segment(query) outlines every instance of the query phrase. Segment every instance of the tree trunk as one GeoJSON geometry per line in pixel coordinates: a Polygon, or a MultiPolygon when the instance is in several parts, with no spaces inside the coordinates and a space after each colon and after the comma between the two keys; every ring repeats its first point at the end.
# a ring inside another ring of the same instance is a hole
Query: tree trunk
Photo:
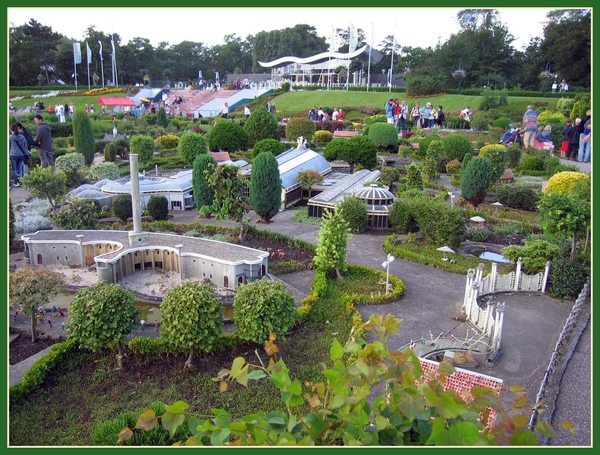
{"type": "Polygon", "coordinates": [[[244,220],[240,221],[240,230],[238,238],[238,241],[241,243],[243,241],[244,225],[244,220]]]}
{"type": "Polygon", "coordinates": [[[31,328],[32,342],[34,342],[34,343],[38,341],[38,336],[36,328],[36,312],[33,308],[32,310],[31,317],[31,328]]]}
{"type": "Polygon", "coordinates": [[[337,268],[339,267],[335,267],[335,269],[338,280],[342,280],[344,279],[339,269],[337,268]]]}
{"type": "Polygon", "coordinates": [[[190,350],[188,358],[185,362],[183,367],[190,368],[193,366],[192,364],[194,356],[194,348],[190,348],[190,350]]]}
{"type": "Polygon", "coordinates": [[[123,361],[125,356],[123,349],[123,346],[120,340],[117,343],[118,356],[117,354],[117,364],[118,368],[124,371],[126,369],[126,365],[123,361]]]}
{"type": "Polygon", "coordinates": [[[575,260],[576,252],[577,238],[577,234],[575,231],[573,234],[572,245],[572,247],[570,255],[570,259],[573,260],[575,260]]]}

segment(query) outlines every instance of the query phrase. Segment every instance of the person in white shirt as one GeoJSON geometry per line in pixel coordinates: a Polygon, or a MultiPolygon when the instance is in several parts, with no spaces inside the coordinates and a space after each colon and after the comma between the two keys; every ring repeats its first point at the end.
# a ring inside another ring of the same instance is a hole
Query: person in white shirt
{"type": "Polygon", "coordinates": [[[250,110],[246,104],[244,107],[244,113],[247,120],[251,114],[250,110]]]}
{"type": "Polygon", "coordinates": [[[465,120],[470,122],[471,121],[470,116],[470,108],[468,105],[466,108],[461,111],[461,118],[465,120]]]}
{"type": "Polygon", "coordinates": [[[221,117],[226,119],[228,116],[228,111],[229,109],[228,104],[229,103],[225,102],[222,107],[221,110],[221,117]]]}
{"type": "Polygon", "coordinates": [[[337,121],[339,113],[337,108],[334,108],[333,112],[332,113],[332,117],[331,117],[333,121],[337,121]]]}

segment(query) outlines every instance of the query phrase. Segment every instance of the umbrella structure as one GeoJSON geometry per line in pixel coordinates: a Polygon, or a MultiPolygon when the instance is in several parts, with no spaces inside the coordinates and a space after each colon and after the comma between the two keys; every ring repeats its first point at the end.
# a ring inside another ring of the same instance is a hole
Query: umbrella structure
{"type": "Polygon", "coordinates": [[[475,222],[482,223],[486,221],[483,217],[479,216],[473,216],[475,217],[471,217],[470,220],[475,222]]]}
{"type": "Polygon", "coordinates": [[[498,213],[498,209],[499,207],[503,207],[503,204],[500,202],[498,201],[491,204],[491,205],[496,207],[496,213],[495,211],[496,215],[498,213]]]}
{"type": "Polygon", "coordinates": [[[451,249],[451,248],[447,246],[442,246],[444,247],[437,248],[437,251],[440,251],[444,253],[444,257],[442,259],[443,261],[447,261],[448,259],[446,255],[446,253],[450,253],[455,254],[455,251],[451,249]]]}
{"type": "Polygon", "coordinates": [[[100,97],[98,100],[98,104],[109,106],[131,106],[135,107],[136,105],[134,101],[130,98],[126,97],[100,97]]]}
{"type": "Polygon", "coordinates": [[[139,100],[140,101],[143,103],[150,103],[150,100],[149,99],[144,97],[140,97],[139,100]]]}

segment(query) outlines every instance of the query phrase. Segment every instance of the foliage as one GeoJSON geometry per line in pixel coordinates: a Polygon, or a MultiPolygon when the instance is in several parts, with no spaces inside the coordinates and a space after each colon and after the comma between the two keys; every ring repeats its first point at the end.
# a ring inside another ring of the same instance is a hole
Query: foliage
{"type": "Polygon", "coordinates": [[[240,230],[238,238],[241,242],[243,238],[244,226],[243,216],[250,210],[249,202],[249,198],[244,196],[244,181],[242,177],[238,175],[238,167],[226,164],[218,166],[211,171],[204,171],[210,173],[208,183],[214,192],[214,197],[213,204],[203,206],[200,210],[201,214],[206,215],[216,213],[216,220],[220,221],[223,217],[239,223],[240,230]]]}
{"type": "Polygon", "coordinates": [[[94,159],[95,151],[95,139],[90,120],[87,114],[82,110],[76,110],[73,119],[73,132],[74,144],[76,152],[81,154],[84,156],[86,165],[91,165],[94,159]]]}
{"type": "MultiPolygon", "coordinates": [[[[252,150],[253,154],[253,157],[255,157],[262,152],[267,152],[271,153],[275,156],[279,155],[285,151],[285,145],[279,140],[270,138],[266,138],[258,141],[254,145],[252,150]]],[[[270,113],[269,116],[273,117],[270,113]]]]}
{"type": "Polygon", "coordinates": [[[531,211],[536,211],[536,205],[539,199],[538,193],[532,188],[528,186],[512,183],[514,184],[501,184],[496,186],[497,200],[506,206],[517,209],[531,211]]]}
{"type": "Polygon", "coordinates": [[[489,235],[489,231],[485,228],[481,227],[475,227],[467,229],[465,234],[466,238],[472,241],[477,242],[484,242],[488,239],[489,235]]]}
{"type": "Polygon", "coordinates": [[[418,155],[422,158],[426,156],[428,147],[431,142],[436,141],[440,141],[441,139],[439,135],[431,133],[430,135],[423,138],[419,140],[419,144],[418,155]]]}
{"type": "Polygon", "coordinates": [[[99,162],[92,165],[88,174],[88,178],[93,181],[99,181],[105,179],[113,180],[120,177],[120,172],[119,168],[117,164],[113,162],[105,162],[99,162]]]}
{"type": "Polygon", "coordinates": [[[81,348],[89,349],[95,352],[108,347],[117,342],[119,354],[123,354],[122,345],[127,335],[136,330],[139,316],[139,312],[134,299],[134,292],[113,283],[109,284],[103,281],[79,291],[74,299],[69,305],[69,317],[67,323],[67,329],[70,335],[81,348]]]}
{"type": "Polygon", "coordinates": [[[31,330],[32,342],[36,342],[38,338],[35,315],[37,308],[49,303],[51,298],[65,291],[64,275],[49,269],[27,269],[25,268],[14,271],[9,274],[9,302],[12,307],[20,309],[23,313],[31,316],[31,330]]]}
{"type": "Polygon", "coordinates": [[[130,151],[134,154],[138,154],[138,159],[140,164],[144,164],[151,163],[153,159],[153,155],[155,147],[153,138],[151,136],[143,135],[135,135],[130,140],[130,151]]]}
{"type": "Polygon", "coordinates": [[[125,139],[117,139],[115,140],[106,142],[102,151],[103,152],[104,160],[114,162],[119,155],[123,159],[127,158],[127,154],[129,149],[129,141],[125,139]]]}
{"type": "Polygon", "coordinates": [[[168,120],[167,118],[165,109],[162,107],[160,107],[157,115],[157,119],[156,121],[157,125],[161,126],[165,129],[168,125],[168,120]]]}
{"type": "Polygon", "coordinates": [[[266,139],[271,139],[279,141],[281,136],[280,129],[276,117],[270,113],[263,107],[259,107],[253,111],[245,122],[244,127],[249,139],[249,147],[254,147],[257,142],[266,139]]]}
{"type": "Polygon", "coordinates": [[[381,168],[380,173],[379,180],[382,184],[390,189],[392,188],[393,183],[398,182],[401,174],[399,169],[395,167],[391,166],[385,166],[381,168]]]}
{"type": "Polygon", "coordinates": [[[460,133],[455,132],[440,139],[444,147],[444,155],[451,160],[457,159],[458,160],[462,160],[467,153],[473,155],[473,146],[467,137],[460,133]]]}
{"type": "Polygon", "coordinates": [[[373,141],[378,151],[392,152],[396,153],[398,148],[398,130],[395,125],[388,123],[374,123],[369,127],[368,134],[368,138],[373,141]]]}
{"type": "Polygon", "coordinates": [[[412,190],[410,189],[424,190],[424,184],[423,177],[421,171],[417,165],[413,161],[407,168],[407,189],[412,190]]]}
{"type": "Polygon", "coordinates": [[[493,171],[491,162],[485,157],[477,157],[470,160],[466,167],[461,174],[461,191],[462,197],[475,207],[484,201],[485,196],[492,182],[493,171]]]}
{"type": "Polygon", "coordinates": [[[446,165],[446,172],[449,174],[457,174],[460,172],[461,168],[461,162],[457,159],[453,159],[453,160],[448,162],[446,165]]]}
{"type": "Polygon", "coordinates": [[[313,138],[313,142],[317,144],[325,144],[332,141],[333,139],[333,135],[334,134],[329,131],[325,130],[318,130],[320,131],[316,131],[313,138]]]}
{"type": "Polygon", "coordinates": [[[127,219],[132,217],[133,215],[132,196],[129,194],[118,194],[113,198],[112,207],[114,215],[123,221],[127,221],[127,219]]]}
{"type": "Polygon", "coordinates": [[[322,183],[324,178],[321,173],[314,169],[308,169],[298,172],[296,178],[298,183],[304,186],[308,187],[308,191],[309,193],[308,198],[310,199],[312,196],[312,187],[322,183]]]}
{"type": "Polygon", "coordinates": [[[15,225],[15,215],[11,199],[9,197],[9,247],[13,244],[17,233],[15,225]]]}
{"type": "MultiPolygon", "coordinates": [[[[470,123],[471,127],[474,131],[484,131],[488,130],[489,126],[489,122],[487,118],[483,117],[476,117],[472,119],[470,123]]],[[[466,120],[461,120],[464,121],[466,120]]]]}
{"type": "Polygon", "coordinates": [[[500,117],[492,122],[492,126],[496,128],[500,128],[504,130],[509,129],[511,124],[510,120],[506,117],[500,117]]]}
{"type": "Polygon", "coordinates": [[[551,268],[549,280],[549,293],[553,298],[562,299],[575,299],[581,291],[586,281],[589,277],[589,271],[578,261],[572,260],[565,258],[558,258],[551,263],[551,268]]]}
{"type": "Polygon", "coordinates": [[[68,205],[63,206],[59,211],[53,213],[51,217],[53,224],[60,229],[69,230],[93,230],[97,228],[100,211],[100,206],[96,201],[88,199],[80,199],[76,198],[68,205]]]}
{"type": "MultiPolygon", "coordinates": [[[[512,409],[516,411],[509,416],[498,397],[497,391],[487,387],[474,387],[472,396],[464,397],[454,391],[444,389],[446,378],[454,373],[454,366],[466,360],[465,356],[456,355],[453,361],[446,359],[439,366],[435,375],[426,376],[413,350],[393,351],[388,348],[387,339],[397,331],[400,320],[390,315],[372,316],[367,322],[359,324],[343,345],[335,338],[329,350],[330,363],[322,365],[324,382],[310,383],[311,388],[305,393],[300,380],[291,378],[289,369],[283,360],[276,357],[278,350],[274,335],[264,346],[271,359],[266,367],[261,359],[259,364],[250,364],[240,357],[236,358],[230,368],[221,370],[214,380],[222,392],[228,391],[235,383],[247,387],[249,381],[268,379],[279,389],[287,411],[262,411],[239,419],[223,409],[213,409],[214,416],[211,420],[190,418],[191,437],[181,443],[185,445],[209,444],[215,446],[275,445],[392,446],[496,445],[500,444],[533,445],[537,443],[536,432],[527,428],[525,415],[518,415],[525,401],[520,392],[512,409]],[[491,409],[507,424],[492,429],[488,424],[491,409]],[[299,414],[299,405],[308,405],[311,409],[305,414],[299,414]],[[353,359],[346,364],[345,360],[349,355],[353,359]],[[364,338],[376,340],[368,343],[364,338]],[[357,335],[368,332],[364,337],[357,335]]],[[[177,401],[160,417],[151,409],[141,414],[138,420],[140,427],[147,429],[153,428],[160,422],[172,435],[182,423],[189,405],[177,401]]],[[[126,427],[120,434],[120,439],[132,437],[133,431],[126,427]]],[[[535,430],[548,434],[548,425],[539,423],[535,430]]]]}
{"type": "Polygon", "coordinates": [[[249,283],[240,285],[237,289],[233,304],[233,321],[236,326],[236,332],[242,339],[263,344],[267,342],[273,333],[278,339],[285,339],[285,335],[294,324],[296,311],[294,299],[283,283],[272,281],[264,278],[249,283]]]}
{"type": "Polygon", "coordinates": [[[515,169],[519,165],[521,158],[522,154],[520,146],[516,142],[507,147],[507,151],[509,156],[509,161],[508,168],[515,169]]]}
{"type": "Polygon", "coordinates": [[[350,173],[354,172],[355,165],[358,164],[366,168],[374,168],[377,164],[377,148],[374,142],[366,136],[358,135],[348,139],[337,139],[332,141],[326,145],[323,153],[326,160],[341,160],[350,163],[350,173]]]}
{"type": "Polygon", "coordinates": [[[504,145],[496,144],[489,144],[480,149],[479,156],[487,158],[490,162],[492,166],[492,182],[497,181],[502,176],[510,161],[507,149],[504,145]]]}
{"type": "Polygon", "coordinates": [[[346,247],[347,237],[350,230],[349,224],[345,219],[342,210],[338,207],[332,212],[326,209],[323,214],[321,227],[318,237],[318,245],[316,249],[316,255],[313,260],[315,265],[322,268],[327,272],[335,271],[340,280],[342,277],[341,272],[345,272],[347,266],[346,259],[346,247]]]}
{"type": "Polygon", "coordinates": [[[281,206],[281,198],[282,182],[279,173],[278,162],[272,153],[268,152],[263,152],[254,159],[252,168],[250,186],[250,197],[252,207],[256,214],[260,216],[263,223],[269,223],[271,219],[278,213],[281,206]]]}
{"type": "Polygon", "coordinates": [[[80,153],[73,152],[56,158],[55,165],[57,169],[65,173],[69,187],[73,188],[81,182],[80,171],[85,165],[85,157],[80,153]]]}
{"type": "Polygon", "coordinates": [[[210,151],[224,151],[231,152],[244,151],[248,149],[250,144],[250,139],[246,131],[240,126],[238,124],[231,121],[219,121],[211,131],[208,138],[208,143],[210,151]]]}
{"type": "Polygon", "coordinates": [[[54,209],[55,208],[67,190],[66,182],[67,180],[66,175],[63,171],[58,171],[51,167],[42,168],[41,166],[37,166],[29,170],[25,176],[21,177],[22,184],[25,189],[29,190],[34,197],[46,198],[54,209]]]}
{"type": "Polygon", "coordinates": [[[366,205],[365,201],[353,195],[351,196],[345,196],[343,200],[339,205],[345,219],[352,234],[359,234],[365,232],[367,229],[368,218],[366,205]]]}
{"type": "Polygon", "coordinates": [[[153,221],[162,221],[168,219],[168,201],[166,197],[157,195],[152,195],[149,199],[147,205],[147,209],[149,214],[153,221]]]}
{"type": "Polygon", "coordinates": [[[158,150],[167,149],[174,149],[178,148],[179,136],[172,134],[167,134],[157,137],[154,141],[155,145],[158,150]]]}
{"type": "Polygon", "coordinates": [[[161,312],[162,322],[160,334],[161,338],[176,351],[189,350],[189,356],[185,363],[185,367],[191,367],[193,357],[196,351],[201,351],[209,353],[214,350],[218,337],[222,331],[221,301],[215,296],[212,286],[208,284],[188,281],[170,288],[165,295],[161,304],[161,312]]]}
{"type": "Polygon", "coordinates": [[[579,172],[572,172],[569,171],[565,172],[560,172],[555,174],[549,179],[544,192],[548,193],[558,191],[564,193],[568,193],[571,188],[573,188],[577,181],[582,181],[589,182],[591,177],[587,174],[579,172]]]}
{"type": "Polygon", "coordinates": [[[192,164],[197,156],[206,154],[208,150],[208,144],[205,138],[201,134],[193,132],[184,132],[180,138],[177,146],[179,154],[183,161],[189,165],[192,164]]]}
{"type": "Polygon", "coordinates": [[[305,117],[294,117],[289,119],[286,125],[285,132],[286,139],[291,142],[296,141],[298,137],[302,137],[309,142],[312,141],[313,135],[315,134],[316,128],[315,123],[309,119],[305,117]]]}
{"type": "Polygon", "coordinates": [[[524,270],[525,273],[532,274],[543,272],[548,261],[552,261],[558,257],[560,252],[560,247],[545,240],[538,239],[528,240],[523,246],[511,245],[504,248],[502,254],[505,257],[516,263],[519,258],[522,258],[524,270]]]}
{"type": "Polygon", "coordinates": [[[192,176],[193,192],[196,207],[199,211],[204,206],[212,205],[214,200],[214,191],[208,182],[208,178],[207,173],[217,166],[217,162],[213,157],[206,154],[198,154],[194,160],[192,176]]]}

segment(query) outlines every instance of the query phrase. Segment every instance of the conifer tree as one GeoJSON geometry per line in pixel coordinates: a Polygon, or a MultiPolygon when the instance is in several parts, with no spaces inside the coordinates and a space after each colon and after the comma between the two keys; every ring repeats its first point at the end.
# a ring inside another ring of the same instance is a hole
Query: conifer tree
{"type": "Polygon", "coordinates": [[[76,110],[73,119],[73,132],[74,144],[76,152],[82,154],[85,159],[85,163],[88,167],[93,163],[95,152],[95,140],[91,124],[88,116],[84,110],[76,110]]]}
{"type": "Polygon", "coordinates": [[[269,223],[271,219],[278,213],[281,205],[281,197],[282,183],[279,172],[278,163],[272,153],[266,152],[261,152],[253,161],[251,176],[250,194],[252,207],[256,214],[260,216],[263,223],[269,223]]]}

